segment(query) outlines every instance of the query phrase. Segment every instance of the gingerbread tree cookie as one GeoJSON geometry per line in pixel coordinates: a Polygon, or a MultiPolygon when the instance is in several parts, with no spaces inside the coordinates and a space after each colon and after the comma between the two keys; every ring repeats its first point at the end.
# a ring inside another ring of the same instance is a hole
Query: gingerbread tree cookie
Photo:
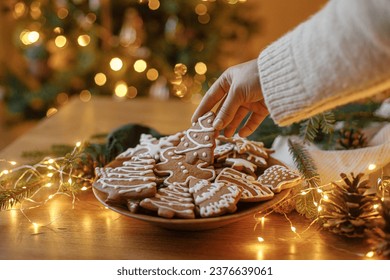
{"type": "Polygon", "coordinates": [[[240,201],[245,202],[253,202],[269,200],[273,198],[274,194],[269,188],[264,186],[258,182],[255,178],[251,176],[231,168],[225,168],[216,178],[215,182],[225,182],[229,184],[234,184],[238,186],[242,191],[241,197],[240,201]]]}
{"type": "Polygon", "coordinates": [[[94,182],[93,186],[97,189],[108,194],[106,201],[107,203],[116,204],[120,204],[126,202],[127,199],[135,199],[149,197],[153,196],[156,192],[156,177],[153,171],[155,164],[155,160],[150,158],[139,158],[135,157],[130,160],[122,162],[118,167],[109,167],[97,168],[95,169],[98,179],[94,182]]]}
{"type": "Polygon", "coordinates": [[[234,213],[237,209],[237,204],[239,200],[241,195],[241,191],[236,185],[223,182],[217,182],[211,183],[206,180],[192,180],[190,183],[190,187],[189,192],[193,194],[194,200],[198,210],[200,216],[204,218],[220,216],[227,213],[234,213]]]}
{"type": "Polygon", "coordinates": [[[193,201],[192,195],[188,192],[188,188],[183,187],[179,185],[172,184],[167,187],[159,189],[157,193],[154,197],[144,199],[140,202],[140,206],[146,209],[157,212],[158,216],[169,218],[177,217],[178,218],[195,218],[194,208],[195,208],[193,201]]]}
{"type": "Polygon", "coordinates": [[[170,148],[162,152],[161,157],[161,162],[156,165],[154,171],[159,175],[169,175],[164,181],[164,185],[170,185],[175,183],[182,184],[187,184],[190,179],[202,179],[211,180],[215,178],[215,171],[213,166],[208,166],[208,162],[199,162],[195,164],[189,164],[185,159],[185,155],[178,155],[174,153],[175,147],[170,148]]]}
{"type": "Polygon", "coordinates": [[[197,122],[192,124],[192,127],[185,131],[185,134],[178,146],[176,147],[175,152],[176,154],[185,155],[187,163],[194,164],[199,160],[212,164],[214,159],[213,152],[215,145],[215,130],[212,125],[215,115],[213,112],[209,112],[199,118],[197,122]]]}
{"type": "Polygon", "coordinates": [[[295,172],[281,165],[273,165],[265,170],[263,174],[258,177],[258,181],[264,186],[270,188],[273,192],[278,193],[285,189],[291,188],[299,184],[302,180],[301,176],[295,172]]]}

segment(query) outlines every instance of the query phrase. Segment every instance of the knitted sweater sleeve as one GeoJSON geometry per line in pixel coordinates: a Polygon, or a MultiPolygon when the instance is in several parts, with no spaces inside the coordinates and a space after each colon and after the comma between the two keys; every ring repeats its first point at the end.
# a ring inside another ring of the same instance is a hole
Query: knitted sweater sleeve
{"type": "Polygon", "coordinates": [[[276,123],[282,126],[291,124],[322,112],[359,99],[368,97],[374,94],[390,88],[390,0],[331,0],[323,9],[262,51],[258,58],[258,65],[260,80],[265,101],[271,116],[276,123]]]}

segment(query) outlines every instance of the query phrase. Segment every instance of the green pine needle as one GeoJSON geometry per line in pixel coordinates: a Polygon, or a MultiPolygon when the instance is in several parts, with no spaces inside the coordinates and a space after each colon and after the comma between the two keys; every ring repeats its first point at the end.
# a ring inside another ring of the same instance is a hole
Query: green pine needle
{"type": "Polygon", "coordinates": [[[335,119],[334,114],[331,112],[324,112],[312,117],[301,123],[300,134],[304,141],[314,142],[315,139],[320,131],[325,132],[323,133],[329,134],[333,132],[334,131],[334,127],[335,119]]]}

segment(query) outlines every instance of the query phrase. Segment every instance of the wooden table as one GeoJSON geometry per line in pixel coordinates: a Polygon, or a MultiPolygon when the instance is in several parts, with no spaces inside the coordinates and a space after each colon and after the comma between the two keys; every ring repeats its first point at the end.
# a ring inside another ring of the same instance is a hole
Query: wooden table
{"type": "MultiPolygon", "coordinates": [[[[126,217],[104,208],[95,198],[90,190],[78,196],[73,208],[71,200],[65,197],[53,199],[47,205],[26,211],[28,219],[43,226],[36,227],[18,210],[11,210],[0,212],[0,259],[136,259],[140,260],[155,259],[201,259],[205,260],[212,259],[267,259],[271,260],[282,259],[365,259],[365,254],[370,249],[362,240],[345,239],[321,230],[313,226],[303,233],[311,222],[297,214],[287,214],[300,235],[299,237],[291,231],[290,224],[284,215],[274,213],[268,216],[263,225],[259,225],[254,229],[256,222],[252,216],[221,228],[206,231],[190,232],[167,230],[136,219],[126,217]],[[257,240],[260,235],[265,241],[261,243],[257,240]]],[[[107,133],[124,124],[131,123],[139,123],[155,128],[161,133],[170,134],[186,129],[190,124],[190,118],[196,105],[176,101],[161,101],[141,99],[119,102],[106,98],[95,98],[87,104],[75,99],[53,116],[40,122],[37,126],[14,142],[0,153],[0,158],[11,160],[22,161],[21,152],[37,149],[46,149],[53,144],[73,144],[80,140],[84,140],[97,133],[107,133]]]]}

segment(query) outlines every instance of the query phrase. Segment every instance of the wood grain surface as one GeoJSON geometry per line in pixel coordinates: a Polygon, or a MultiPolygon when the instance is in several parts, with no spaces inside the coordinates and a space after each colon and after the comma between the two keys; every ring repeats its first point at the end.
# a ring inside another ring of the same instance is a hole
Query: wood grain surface
{"type": "MultiPolygon", "coordinates": [[[[231,260],[258,259],[280,260],[289,259],[309,260],[314,259],[365,259],[365,253],[370,250],[364,240],[346,239],[321,230],[315,225],[309,227],[310,221],[296,213],[288,214],[288,219],[282,214],[273,213],[266,217],[264,223],[257,224],[255,217],[251,216],[217,229],[191,232],[165,229],[149,223],[122,215],[105,208],[95,197],[91,191],[86,191],[78,196],[74,206],[71,198],[64,196],[57,197],[44,206],[22,212],[17,209],[0,212],[0,259],[104,259],[154,260],[191,259],[205,260],[227,259],[231,260]],[[296,228],[299,235],[292,232],[290,220],[296,228]],[[259,235],[265,242],[258,242],[259,235]],[[41,225],[34,228],[32,222],[41,225]]],[[[53,116],[42,121],[34,128],[0,152],[0,158],[11,160],[22,161],[21,152],[36,149],[47,149],[50,145],[65,143],[70,144],[86,139],[95,133],[107,133],[120,126],[129,123],[139,123],[152,127],[165,134],[171,134],[185,129],[190,126],[190,119],[196,105],[176,101],[161,101],[142,99],[118,102],[108,98],[95,98],[87,104],[75,99],[53,116]]]]}

